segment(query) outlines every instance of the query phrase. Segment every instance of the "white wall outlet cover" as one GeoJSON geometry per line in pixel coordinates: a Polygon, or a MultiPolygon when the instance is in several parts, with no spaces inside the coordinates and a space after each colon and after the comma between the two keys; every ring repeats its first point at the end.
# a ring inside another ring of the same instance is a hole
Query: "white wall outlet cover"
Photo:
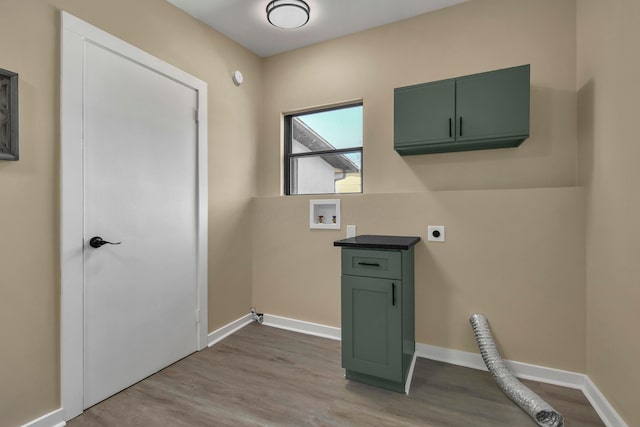
{"type": "Polygon", "coordinates": [[[427,229],[428,237],[427,235],[428,241],[443,242],[445,241],[445,226],[428,226],[428,231],[427,229]]]}
{"type": "Polygon", "coordinates": [[[346,228],[346,238],[349,238],[356,237],[356,226],[354,225],[347,225],[346,228]]]}
{"type": "Polygon", "coordinates": [[[239,70],[235,70],[232,75],[232,79],[234,83],[236,86],[240,86],[243,83],[244,79],[243,75],[239,70]]]}

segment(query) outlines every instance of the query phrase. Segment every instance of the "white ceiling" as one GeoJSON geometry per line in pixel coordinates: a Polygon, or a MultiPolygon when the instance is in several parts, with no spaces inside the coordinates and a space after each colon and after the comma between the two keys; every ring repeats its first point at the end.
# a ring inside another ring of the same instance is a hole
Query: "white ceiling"
{"type": "Polygon", "coordinates": [[[467,0],[305,0],[309,5],[311,10],[309,23],[302,28],[287,30],[277,28],[269,24],[266,18],[266,7],[270,0],[167,0],[171,3],[262,57],[269,56],[404,19],[460,3],[467,0]]]}

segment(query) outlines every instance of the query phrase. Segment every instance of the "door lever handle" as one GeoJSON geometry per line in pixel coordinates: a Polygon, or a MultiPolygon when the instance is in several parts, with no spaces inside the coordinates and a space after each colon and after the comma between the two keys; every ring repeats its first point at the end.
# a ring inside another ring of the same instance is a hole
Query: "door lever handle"
{"type": "Polygon", "coordinates": [[[95,236],[90,239],[89,244],[91,247],[95,248],[99,248],[106,244],[114,245],[118,245],[122,243],[120,242],[111,242],[103,240],[100,236],[95,236]]]}

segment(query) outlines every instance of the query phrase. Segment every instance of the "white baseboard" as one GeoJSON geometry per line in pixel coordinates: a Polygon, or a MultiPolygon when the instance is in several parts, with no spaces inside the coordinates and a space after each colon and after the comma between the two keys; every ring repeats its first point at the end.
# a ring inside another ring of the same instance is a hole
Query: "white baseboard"
{"type": "Polygon", "coordinates": [[[263,325],[269,326],[292,331],[321,337],[336,340],[341,340],[341,329],[320,324],[293,319],[272,315],[264,314],[263,321],[263,325]]]}
{"type": "MultiPolygon", "coordinates": [[[[588,376],[584,374],[520,362],[504,360],[516,377],[581,390],[594,408],[607,427],[629,427],[593,383],[588,376]]],[[[416,356],[480,370],[488,371],[479,353],[474,353],[451,349],[420,343],[416,343],[416,356]]],[[[264,325],[337,340],[341,340],[341,332],[339,328],[293,319],[265,314],[264,319],[264,325]]],[[[407,394],[411,383],[408,382],[406,386],[407,394]]],[[[413,374],[413,365],[409,373],[413,374]]]]}
{"type": "Polygon", "coordinates": [[[64,412],[62,408],[60,408],[28,423],[22,425],[22,427],[63,427],[67,424],[64,419],[64,412]]]}
{"type": "Polygon", "coordinates": [[[208,347],[211,347],[220,341],[239,330],[253,321],[250,313],[214,331],[208,334],[208,347]]]}
{"type": "MultiPolygon", "coordinates": [[[[212,346],[223,339],[232,334],[253,321],[250,314],[248,314],[208,334],[208,347],[212,346]]],[[[64,412],[62,408],[51,412],[37,419],[25,424],[20,427],[63,427],[67,424],[64,419],[64,412]]]]}
{"type": "Polygon", "coordinates": [[[408,372],[407,379],[405,385],[405,395],[409,395],[414,370],[417,357],[417,353],[414,353],[410,367],[408,372]]]}
{"type": "Polygon", "coordinates": [[[594,384],[589,377],[585,375],[585,385],[582,390],[586,397],[594,408],[607,427],[629,427],[626,423],[615,410],[604,396],[594,384]]]}
{"type": "MultiPolygon", "coordinates": [[[[607,427],[629,427],[587,375],[573,372],[513,361],[505,361],[516,377],[582,390],[584,394],[607,427]]],[[[416,342],[416,350],[409,373],[409,379],[412,376],[416,357],[420,357],[481,370],[487,370],[479,354],[429,345],[416,342]]],[[[340,328],[278,316],[265,314],[263,318],[263,325],[321,337],[336,340],[341,340],[341,332],[340,328]]],[[[208,336],[209,347],[239,330],[253,321],[250,314],[248,314],[212,332],[208,336]]],[[[61,408],[23,425],[22,427],[61,427],[65,426],[63,409],[61,408]]],[[[412,381],[408,380],[405,389],[407,395],[412,381]]]]}
{"type": "MultiPolygon", "coordinates": [[[[551,368],[514,361],[505,360],[505,362],[513,374],[519,378],[537,381],[561,386],[576,389],[583,389],[585,381],[585,374],[551,368]]],[[[487,371],[487,369],[480,354],[445,348],[424,344],[416,343],[416,351],[419,357],[435,360],[475,369],[487,371]]]]}
{"type": "Polygon", "coordinates": [[[586,376],[580,373],[535,365],[514,361],[506,361],[507,365],[517,378],[530,380],[576,389],[583,390],[586,376]]]}
{"type": "Polygon", "coordinates": [[[416,343],[416,353],[419,357],[448,363],[480,370],[487,370],[480,355],[478,354],[445,348],[421,343],[416,343]]]}

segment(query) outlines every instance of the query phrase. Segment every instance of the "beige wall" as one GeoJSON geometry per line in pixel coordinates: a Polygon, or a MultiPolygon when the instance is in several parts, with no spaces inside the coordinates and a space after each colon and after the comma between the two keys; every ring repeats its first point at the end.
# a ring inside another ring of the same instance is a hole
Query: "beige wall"
{"type": "Polygon", "coordinates": [[[640,157],[640,146],[635,126],[638,120],[640,92],[640,59],[638,52],[640,5],[636,0],[622,0],[614,2],[603,2],[595,0],[579,0],[578,5],[578,71],[580,158],[580,180],[586,186],[587,326],[587,374],[631,427],[640,424],[640,408],[638,404],[638,387],[640,383],[640,343],[637,326],[640,321],[640,224],[637,217],[640,206],[640,170],[637,161],[640,157]]]}
{"type": "Polygon", "coordinates": [[[246,243],[251,236],[249,219],[250,197],[256,193],[256,151],[261,114],[262,86],[262,61],[252,53],[218,34],[162,0],[0,0],[0,67],[20,73],[20,158],[19,162],[0,162],[0,334],[0,426],[12,426],[34,419],[60,406],[59,397],[59,190],[59,9],[65,10],[206,81],[209,88],[209,182],[210,190],[209,303],[209,331],[246,314],[251,303],[251,262],[246,250],[246,243]],[[233,85],[230,75],[237,68],[245,74],[245,84],[239,88],[233,85]]]}
{"type": "Polygon", "coordinates": [[[342,224],[357,224],[359,234],[414,234],[426,239],[426,225],[442,224],[448,227],[446,244],[419,243],[416,253],[416,334],[419,342],[468,351],[478,351],[467,318],[477,310],[488,316],[504,355],[511,359],[584,373],[585,323],[583,193],[576,185],[576,5],[574,1],[474,0],[451,8],[265,59],[264,135],[260,155],[260,196],[253,201],[253,302],[263,312],[336,326],[340,326],[339,251],[331,242],[344,237],[345,231],[308,230],[308,196],[281,197],[281,113],[360,98],[364,103],[364,195],[342,196],[342,224]],[[393,151],[393,87],[531,63],[532,88],[531,135],[519,148],[403,157],[393,151]]]}
{"type": "Polygon", "coordinates": [[[635,162],[640,150],[632,135],[640,69],[634,42],[640,37],[640,9],[635,0],[606,3],[595,0],[475,0],[447,9],[263,60],[160,0],[0,0],[0,67],[20,73],[21,161],[0,163],[0,348],[0,425],[18,425],[59,407],[59,160],[59,9],[65,10],[201,78],[209,84],[209,160],[210,188],[209,331],[245,314],[250,303],[266,312],[339,327],[339,251],[331,242],[344,236],[342,231],[308,230],[308,196],[281,197],[280,113],[363,98],[365,107],[364,195],[342,196],[343,224],[357,224],[359,233],[424,235],[427,224],[447,225],[446,244],[419,243],[416,252],[416,329],[418,342],[475,352],[475,346],[467,319],[476,310],[488,315],[503,354],[510,359],[587,373],[630,425],[640,425],[635,389],[640,382],[640,345],[633,332],[638,319],[640,269],[637,262],[640,227],[634,225],[640,197],[633,186],[640,178],[635,162]],[[531,137],[519,148],[405,157],[392,151],[393,88],[527,63],[532,67],[531,137]],[[235,88],[229,76],[237,68],[245,74],[245,85],[235,88]],[[587,191],[575,186],[577,172],[587,191]]]}
{"type": "MultiPolygon", "coordinates": [[[[450,191],[342,196],[342,224],[357,224],[359,234],[383,234],[416,235],[422,238],[415,251],[416,338],[418,342],[467,351],[478,352],[468,320],[475,311],[488,316],[504,356],[514,360],[576,371],[584,371],[584,279],[582,190],[578,188],[544,189],[450,191]],[[446,224],[446,243],[426,242],[426,224],[446,224]]],[[[254,199],[253,260],[253,295],[255,304],[262,312],[340,327],[340,249],[333,246],[333,241],[344,238],[344,230],[310,230],[308,214],[309,196],[293,197],[263,197],[254,199]]]]}
{"type": "Polygon", "coordinates": [[[264,139],[261,145],[260,178],[260,196],[281,195],[280,113],[358,99],[364,100],[364,192],[369,193],[388,193],[436,190],[557,187],[576,185],[576,177],[575,8],[575,1],[475,0],[451,8],[265,59],[265,96],[264,139]],[[517,149],[510,149],[402,157],[393,152],[393,88],[402,86],[513,66],[531,63],[532,86],[531,103],[531,137],[517,149]]]}

